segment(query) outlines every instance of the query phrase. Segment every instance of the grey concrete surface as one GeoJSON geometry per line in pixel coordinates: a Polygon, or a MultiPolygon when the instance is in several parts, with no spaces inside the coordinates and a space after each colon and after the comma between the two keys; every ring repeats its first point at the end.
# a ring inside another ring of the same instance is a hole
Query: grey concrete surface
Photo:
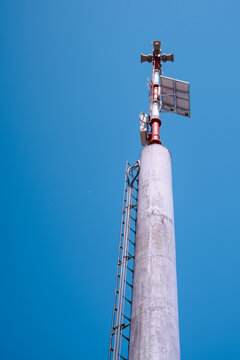
{"type": "Polygon", "coordinates": [[[177,288],[176,265],[174,222],[172,187],[171,157],[167,148],[156,144],[145,147],[141,153],[139,182],[138,205],[135,258],[132,311],[129,356],[129,360],[180,360],[177,288]]]}

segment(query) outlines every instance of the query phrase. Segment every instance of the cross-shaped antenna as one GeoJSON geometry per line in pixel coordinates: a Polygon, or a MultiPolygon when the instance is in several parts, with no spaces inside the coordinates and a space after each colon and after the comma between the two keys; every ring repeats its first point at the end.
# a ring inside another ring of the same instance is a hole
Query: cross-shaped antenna
{"type": "Polygon", "coordinates": [[[173,112],[190,118],[189,83],[162,76],[161,77],[162,71],[161,72],[162,62],[174,61],[174,54],[161,54],[161,41],[153,41],[153,54],[145,55],[141,53],[141,62],[152,62],[152,78],[149,84],[150,94],[150,116],[143,113],[140,114],[140,132],[142,145],[161,144],[159,133],[159,130],[161,125],[161,121],[159,116],[160,112],[173,112]],[[148,124],[151,124],[151,133],[148,133],[148,124]]]}

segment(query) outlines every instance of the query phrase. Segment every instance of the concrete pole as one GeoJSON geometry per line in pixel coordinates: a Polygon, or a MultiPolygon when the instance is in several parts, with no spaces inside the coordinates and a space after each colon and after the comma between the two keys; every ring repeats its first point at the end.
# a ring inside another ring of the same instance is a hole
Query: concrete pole
{"type": "Polygon", "coordinates": [[[135,257],[133,290],[131,324],[129,356],[129,360],[180,360],[178,313],[177,286],[175,245],[174,218],[172,188],[171,156],[168,149],[158,144],[154,144],[145,147],[141,153],[139,183],[138,204],[135,257]]]}

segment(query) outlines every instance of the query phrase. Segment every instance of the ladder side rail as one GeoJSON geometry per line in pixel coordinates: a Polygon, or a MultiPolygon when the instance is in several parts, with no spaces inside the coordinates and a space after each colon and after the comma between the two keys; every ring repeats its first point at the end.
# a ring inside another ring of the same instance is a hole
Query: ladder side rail
{"type": "MultiPolygon", "coordinates": [[[[139,161],[138,163],[138,167],[135,167],[132,172],[131,177],[132,175],[132,183],[131,181],[132,192],[131,203],[129,217],[129,228],[133,227],[135,231],[136,231],[136,220],[137,214],[138,194],[138,183],[139,165],[139,161]],[[135,219],[132,218],[132,214],[131,211],[134,207],[136,208],[135,219]],[[134,194],[134,189],[135,191],[136,194],[134,194]],[[134,186],[135,184],[136,188],[134,186]]],[[[132,310],[132,302],[130,305],[130,326],[128,327],[129,331],[129,336],[127,354],[127,360],[128,358],[129,350],[130,336],[131,318],[133,317],[131,316],[132,310]]],[[[135,232],[133,236],[134,236],[133,253],[135,256],[135,242],[136,232],[135,232]]],[[[133,258],[133,270],[134,268],[134,256],[133,258]]],[[[129,241],[130,239],[130,228],[129,230],[129,241]]],[[[132,300],[132,289],[131,291],[131,302],[132,300]]],[[[135,274],[132,274],[132,283],[133,281],[133,275],[135,274]]]]}
{"type": "Polygon", "coordinates": [[[126,290],[127,284],[131,285],[133,278],[135,246],[135,234],[137,209],[138,187],[139,161],[131,166],[127,161],[126,165],[123,203],[121,221],[120,239],[119,246],[116,281],[112,322],[109,351],[109,360],[118,360],[125,359],[125,356],[128,358],[131,321],[132,303],[132,285],[126,290]],[[122,337],[128,341],[127,348],[124,347],[124,353],[122,353],[122,337]],[[133,263],[131,265],[132,269],[129,268],[129,260],[132,259],[133,263]],[[130,273],[131,269],[131,279],[129,279],[130,283],[128,283],[128,276],[130,273]],[[126,301],[129,301],[130,306],[125,307],[126,301]],[[129,334],[124,333],[125,329],[128,329],[129,334]],[[130,322],[125,325],[125,318],[130,322]],[[132,216],[132,209],[136,211],[132,216]],[[126,351],[127,355],[123,355],[126,351]]]}
{"type": "Polygon", "coordinates": [[[122,239],[123,224],[125,216],[125,201],[126,193],[127,175],[127,171],[129,163],[128,164],[128,160],[126,163],[125,176],[124,191],[123,195],[122,210],[121,220],[120,237],[118,254],[117,269],[116,279],[115,284],[116,282],[115,289],[114,302],[112,320],[112,324],[110,337],[109,356],[109,360],[111,360],[112,348],[112,340],[114,327],[115,317],[116,306],[117,294],[118,282],[118,278],[120,262],[121,251],[122,239]]]}
{"type": "MultiPolygon", "coordinates": [[[[135,190],[136,194],[136,200],[134,201],[132,201],[132,205],[135,205],[135,207],[131,206],[131,208],[135,208],[136,209],[135,216],[135,221],[132,221],[133,223],[134,228],[135,232],[136,232],[136,226],[137,214],[138,196],[138,175],[133,182],[132,185],[134,190],[134,185],[136,186],[135,190]]],[[[128,353],[127,360],[129,355],[130,335],[130,331],[131,323],[130,321],[129,334],[128,348],[127,353],[128,353]]],[[[133,245],[134,251],[134,256],[135,254],[135,249],[136,233],[134,235],[134,247],[133,245]]],[[[132,305],[131,303],[130,312],[130,320],[132,317],[132,305]]],[[[133,283],[134,271],[132,274],[132,285],[133,283]]],[[[134,264],[135,258],[133,258],[133,270],[134,268],[134,264]]],[[[132,287],[131,296],[131,302],[132,300],[132,293],[133,289],[132,287]]],[[[133,215],[131,213],[131,219],[133,215]]]]}
{"type": "MultiPolygon", "coordinates": [[[[128,199],[127,218],[127,225],[125,241],[126,241],[125,250],[125,252],[124,273],[122,281],[122,304],[120,314],[121,321],[120,319],[121,324],[123,324],[124,307],[125,303],[126,282],[127,272],[128,255],[129,243],[130,232],[131,220],[131,215],[132,195],[132,187],[128,187],[128,199]]],[[[123,330],[124,329],[120,328],[119,351],[119,356],[121,355],[122,335],[123,330]]]]}
{"type": "Polygon", "coordinates": [[[121,265],[121,270],[119,286],[118,301],[117,311],[117,315],[115,327],[116,328],[115,332],[114,345],[114,353],[113,360],[118,360],[120,355],[120,340],[122,329],[121,330],[122,320],[122,312],[123,298],[124,286],[126,270],[126,266],[128,253],[127,250],[128,246],[129,228],[129,219],[130,199],[131,189],[132,188],[128,187],[127,192],[127,199],[125,211],[125,219],[124,234],[122,254],[121,265]]]}
{"type": "MultiPolygon", "coordinates": [[[[138,168],[139,164],[138,162],[138,165],[134,165],[128,169],[129,181],[128,193],[128,197],[126,209],[126,215],[125,220],[126,230],[125,234],[124,241],[126,240],[125,247],[126,254],[125,255],[125,260],[124,264],[125,268],[125,272],[122,280],[122,284],[123,288],[121,296],[121,312],[119,312],[119,316],[121,316],[120,326],[124,323],[124,312],[125,298],[126,284],[127,272],[129,249],[129,245],[131,225],[132,221],[131,222],[131,218],[132,220],[131,211],[134,199],[136,203],[135,205],[137,205],[137,200],[133,195],[133,184],[134,184],[139,172],[139,171],[135,169],[138,168]]],[[[119,326],[119,336],[117,345],[118,349],[118,354],[120,356],[116,359],[119,360],[121,359],[121,349],[123,332],[124,328],[119,326]]],[[[129,351],[129,341],[128,344],[128,350],[127,354],[129,351]]],[[[133,307],[130,307],[130,315],[131,313],[131,308],[133,307]]],[[[130,336],[130,329],[129,331],[129,338],[130,336]]],[[[129,325],[131,326],[130,322],[129,325]]],[[[132,292],[131,295],[132,297],[132,292]]]]}

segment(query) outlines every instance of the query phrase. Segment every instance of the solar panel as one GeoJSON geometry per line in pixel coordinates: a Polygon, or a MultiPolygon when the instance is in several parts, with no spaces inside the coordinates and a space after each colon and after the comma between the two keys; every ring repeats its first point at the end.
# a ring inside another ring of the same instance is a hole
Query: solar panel
{"type": "Polygon", "coordinates": [[[182,81],[162,76],[160,76],[161,96],[161,111],[164,110],[168,112],[174,112],[180,115],[190,117],[190,100],[189,83],[182,81]]]}

